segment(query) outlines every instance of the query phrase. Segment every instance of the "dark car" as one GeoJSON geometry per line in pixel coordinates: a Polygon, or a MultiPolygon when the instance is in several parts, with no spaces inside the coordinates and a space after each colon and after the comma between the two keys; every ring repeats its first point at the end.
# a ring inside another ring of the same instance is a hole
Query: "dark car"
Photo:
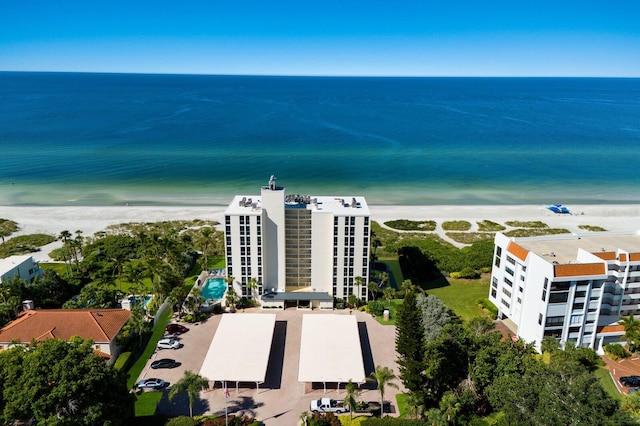
{"type": "Polygon", "coordinates": [[[175,324],[171,324],[167,325],[166,330],[167,333],[176,334],[180,334],[184,333],[188,331],[188,328],[182,325],[173,323],[175,324]]]}
{"type": "Polygon", "coordinates": [[[156,378],[150,378],[148,379],[142,380],[137,383],[136,382],[136,387],[140,389],[160,389],[164,387],[166,383],[162,379],[156,378]]]}
{"type": "Polygon", "coordinates": [[[160,360],[153,361],[150,366],[153,369],[157,369],[166,368],[171,369],[177,367],[181,365],[182,364],[172,359],[158,359],[160,360]]]}
{"type": "Polygon", "coordinates": [[[620,384],[626,387],[639,387],[640,385],[640,376],[624,376],[619,379],[620,384]]]}

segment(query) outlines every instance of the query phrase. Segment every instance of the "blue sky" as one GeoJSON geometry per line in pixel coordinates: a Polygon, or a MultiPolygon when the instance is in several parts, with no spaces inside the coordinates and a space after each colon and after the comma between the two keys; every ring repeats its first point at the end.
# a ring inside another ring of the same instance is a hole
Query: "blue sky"
{"type": "Polygon", "coordinates": [[[441,1],[437,0],[405,1],[311,1],[253,0],[165,1],[130,0],[126,1],[6,0],[0,3],[0,70],[229,74],[288,75],[483,76],[601,76],[640,77],[640,1],[532,1],[441,1]]]}

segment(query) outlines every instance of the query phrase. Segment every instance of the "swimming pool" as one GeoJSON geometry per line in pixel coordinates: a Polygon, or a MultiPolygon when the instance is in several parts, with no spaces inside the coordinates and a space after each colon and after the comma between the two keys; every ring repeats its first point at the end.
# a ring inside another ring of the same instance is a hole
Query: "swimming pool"
{"type": "Polygon", "coordinates": [[[211,299],[218,300],[222,300],[224,296],[227,286],[223,278],[215,277],[217,278],[208,278],[205,282],[202,287],[201,296],[208,300],[211,299]]]}

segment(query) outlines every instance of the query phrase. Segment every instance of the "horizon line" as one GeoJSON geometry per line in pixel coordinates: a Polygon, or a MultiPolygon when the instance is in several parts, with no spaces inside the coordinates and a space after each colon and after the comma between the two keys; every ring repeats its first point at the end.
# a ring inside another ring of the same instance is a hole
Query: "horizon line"
{"type": "Polygon", "coordinates": [[[580,78],[589,79],[638,79],[640,76],[610,76],[604,75],[600,76],[562,75],[408,75],[346,74],[273,74],[266,73],[264,74],[242,73],[203,73],[195,72],[191,73],[169,72],[146,72],[124,71],[63,71],[57,70],[53,71],[49,70],[0,70],[0,73],[31,73],[54,74],[99,74],[144,75],[185,76],[208,76],[231,77],[285,77],[314,78],[515,78],[538,78],[542,79],[561,78],[567,78],[576,79],[580,78]]]}

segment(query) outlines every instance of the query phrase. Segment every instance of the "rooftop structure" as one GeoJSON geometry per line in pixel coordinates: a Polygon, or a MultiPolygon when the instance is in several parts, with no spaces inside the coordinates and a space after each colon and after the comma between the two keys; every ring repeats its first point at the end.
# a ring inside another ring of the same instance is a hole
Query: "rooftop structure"
{"type": "MultiPolygon", "coordinates": [[[[357,196],[323,196],[286,194],[284,188],[277,185],[273,175],[267,185],[262,187],[260,195],[236,195],[225,211],[225,234],[227,265],[227,276],[235,277],[233,286],[240,295],[248,297],[252,296],[247,284],[254,280],[257,284],[256,295],[272,294],[267,303],[274,306],[275,300],[272,293],[295,292],[319,293],[317,298],[310,300],[310,307],[319,307],[326,296],[346,298],[352,293],[366,300],[369,269],[370,214],[365,198],[357,196]]],[[[290,301],[297,303],[300,299],[294,298],[290,301]]]]}
{"type": "Polygon", "coordinates": [[[0,260],[0,282],[11,280],[16,275],[25,280],[32,282],[37,277],[42,275],[42,271],[31,255],[15,255],[0,260]]]}
{"type": "Polygon", "coordinates": [[[298,381],[305,383],[323,383],[326,391],[326,383],[346,384],[350,380],[354,383],[363,384],[366,378],[357,321],[356,316],[328,314],[330,315],[303,315],[298,381]]]}
{"type": "Polygon", "coordinates": [[[0,329],[0,344],[5,350],[17,342],[27,344],[34,340],[40,341],[52,338],[70,340],[73,335],[93,340],[96,351],[111,357],[118,354],[118,349],[114,339],[131,316],[129,311],[120,309],[29,309],[20,314],[17,318],[0,329]]]}
{"type": "Polygon", "coordinates": [[[257,386],[265,381],[267,369],[274,331],[276,314],[239,314],[237,315],[223,315],[217,329],[201,368],[200,375],[211,381],[234,382],[237,386],[239,382],[255,382],[257,386]]]}
{"type": "Polygon", "coordinates": [[[604,232],[598,233],[565,235],[512,239],[500,233],[496,235],[491,284],[489,298],[498,308],[500,318],[511,320],[517,329],[517,335],[527,341],[535,343],[538,350],[544,336],[553,337],[562,343],[571,342],[579,346],[589,347],[601,352],[604,345],[621,341],[624,333],[617,324],[621,317],[632,314],[640,316],[640,234],[604,232]]]}

